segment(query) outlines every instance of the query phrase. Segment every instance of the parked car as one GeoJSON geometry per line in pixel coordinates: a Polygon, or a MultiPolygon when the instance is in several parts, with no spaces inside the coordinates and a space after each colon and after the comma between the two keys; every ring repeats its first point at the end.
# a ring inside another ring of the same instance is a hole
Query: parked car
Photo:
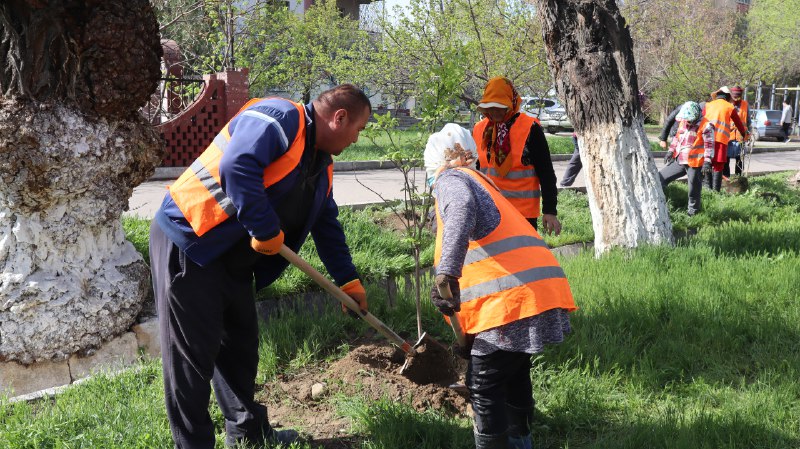
{"type": "Polygon", "coordinates": [[[539,118],[542,127],[544,131],[554,134],[561,131],[573,131],[573,126],[564,108],[557,100],[552,98],[522,97],[523,102],[522,106],[522,110],[532,116],[539,118]]]}
{"type": "Polygon", "coordinates": [[[777,140],[782,140],[786,138],[779,124],[782,112],[781,110],[775,110],[757,109],[751,111],[751,133],[754,140],[758,141],[768,137],[774,138],[777,140]]]}

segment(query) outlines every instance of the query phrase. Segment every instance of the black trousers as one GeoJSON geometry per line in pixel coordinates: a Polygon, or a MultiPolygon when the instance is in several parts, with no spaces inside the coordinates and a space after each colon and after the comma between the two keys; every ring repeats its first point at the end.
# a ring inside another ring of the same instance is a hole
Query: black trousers
{"type": "Polygon", "coordinates": [[[271,434],[266,408],[254,401],[255,383],[258,359],[258,326],[253,293],[253,265],[260,255],[250,248],[249,241],[244,239],[216,261],[202,267],[193,262],[165,236],[158,224],[152,221],[150,238],[150,261],[158,314],[163,366],[164,389],[167,414],[176,447],[182,449],[213,449],[215,442],[215,430],[208,410],[212,385],[225,420],[228,446],[240,441],[258,444],[271,434]]]}
{"type": "Polygon", "coordinates": [[[466,380],[470,393],[470,399],[473,410],[476,432],[485,435],[505,434],[509,427],[509,414],[514,420],[514,415],[519,415],[519,411],[525,411],[524,430],[518,430],[521,435],[530,434],[527,420],[532,412],[534,405],[530,375],[531,365],[531,356],[525,353],[497,351],[485,356],[472,356],[468,364],[466,380]]]}

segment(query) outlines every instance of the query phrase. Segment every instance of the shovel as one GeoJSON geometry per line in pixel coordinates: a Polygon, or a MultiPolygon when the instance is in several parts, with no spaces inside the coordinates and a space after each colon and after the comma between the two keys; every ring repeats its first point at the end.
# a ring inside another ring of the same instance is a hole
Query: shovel
{"type": "MultiPolygon", "coordinates": [[[[453,313],[453,315],[449,316],[448,320],[453,330],[458,344],[462,348],[466,347],[466,336],[460,323],[457,313],[453,313]]],[[[449,283],[445,278],[443,281],[435,283],[441,297],[446,300],[452,300],[453,296],[450,288],[449,283]]]]}
{"type": "MultiPolygon", "coordinates": [[[[359,305],[346,293],[320,273],[317,270],[284,244],[279,250],[279,254],[314,280],[315,282],[326,290],[346,307],[357,314],[386,338],[393,344],[400,348],[406,355],[412,357],[417,355],[417,349],[423,342],[423,340],[432,340],[425,332],[413,346],[408,342],[397,334],[372,314],[368,312],[361,311],[359,305]]],[[[408,366],[408,357],[402,371],[408,366]]]]}

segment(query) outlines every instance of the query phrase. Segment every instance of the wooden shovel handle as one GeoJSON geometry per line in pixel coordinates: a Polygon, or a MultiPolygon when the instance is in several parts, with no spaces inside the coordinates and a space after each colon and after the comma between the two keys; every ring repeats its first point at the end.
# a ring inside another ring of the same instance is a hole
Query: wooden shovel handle
{"type": "Polygon", "coordinates": [[[363,319],[391,342],[397,346],[406,353],[410,355],[415,355],[416,353],[411,344],[398,335],[381,321],[369,312],[362,312],[357,302],[340,288],[324,276],[283,243],[278,253],[310,277],[319,285],[327,291],[350,310],[356,313],[363,319]]]}

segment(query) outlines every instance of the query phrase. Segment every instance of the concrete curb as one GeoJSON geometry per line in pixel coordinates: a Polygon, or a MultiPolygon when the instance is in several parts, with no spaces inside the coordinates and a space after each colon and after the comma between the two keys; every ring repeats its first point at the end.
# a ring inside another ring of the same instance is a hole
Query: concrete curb
{"type": "MultiPolygon", "coordinates": [[[[339,172],[361,171],[391,169],[397,168],[393,161],[377,160],[370,161],[348,161],[334,162],[334,171],[339,172]]],[[[155,171],[154,175],[150,177],[150,181],[161,180],[173,180],[178,178],[186,169],[186,167],[157,167],[155,171]]],[[[799,147],[794,145],[786,147],[757,147],[753,149],[752,153],[784,152],[793,151],[798,151],[799,147]]],[[[571,159],[572,154],[553,154],[550,158],[554,161],[567,161],[571,159]]],[[[665,151],[656,151],[651,153],[654,158],[663,158],[666,153],[665,151]]],[[[423,161],[419,160],[414,163],[415,167],[423,167],[423,161]]]]}

